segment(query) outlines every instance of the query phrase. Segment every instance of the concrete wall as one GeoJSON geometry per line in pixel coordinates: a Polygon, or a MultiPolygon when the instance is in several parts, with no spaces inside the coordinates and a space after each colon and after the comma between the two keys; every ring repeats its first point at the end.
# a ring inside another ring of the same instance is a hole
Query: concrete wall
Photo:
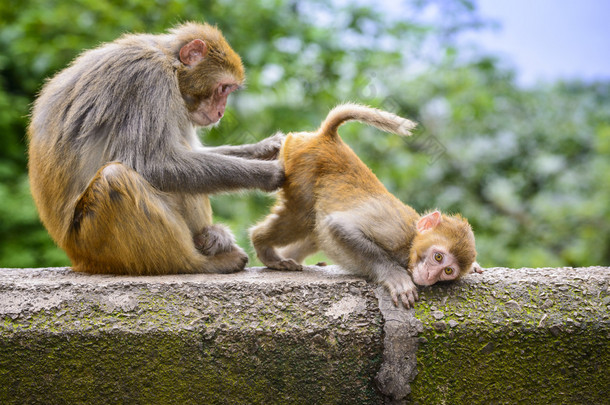
{"type": "Polygon", "coordinates": [[[422,288],[415,310],[395,309],[384,290],[359,278],[341,274],[341,270],[332,266],[285,273],[253,268],[234,275],[195,275],[152,277],[123,277],[82,275],[67,269],[0,269],[0,404],[91,404],[124,403],[161,404],[371,404],[394,403],[440,404],[506,403],[549,404],[610,404],[610,268],[514,269],[493,268],[455,283],[422,288]]]}

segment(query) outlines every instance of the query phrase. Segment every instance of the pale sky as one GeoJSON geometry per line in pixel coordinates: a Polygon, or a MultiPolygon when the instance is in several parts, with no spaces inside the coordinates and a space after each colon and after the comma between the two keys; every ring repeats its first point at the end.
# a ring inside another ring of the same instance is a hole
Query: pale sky
{"type": "Polygon", "coordinates": [[[479,12],[482,17],[494,19],[501,25],[498,31],[483,30],[470,39],[479,43],[488,51],[501,54],[518,71],[518,82],[525,85],[533,84],[540,80],[550,82],[559,79],[583,79],[587,81],[598,79],[610,80],[610,0],[477,0],[479,12]]]}

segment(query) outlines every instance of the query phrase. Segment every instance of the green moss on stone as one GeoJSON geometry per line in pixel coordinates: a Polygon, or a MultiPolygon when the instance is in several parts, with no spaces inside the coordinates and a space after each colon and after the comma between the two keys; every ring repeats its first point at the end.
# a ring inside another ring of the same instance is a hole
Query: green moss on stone
{"type": "Polygon", "coordinates": [[[416,307],[416,316],[424,323],[424,331],[421,335],[418,353],[418,375],[412,385],[411,401],[418,404],[471,404],[475,403],[504,404],[581,404],[604,403],[610,396],[610,323],[607,306],[601,304],[609,291],[605,290],[589,293],[579,288],[569,287],[560,291],[548,285],[521,284],[511,289],[497,290],[480,285],[474,286],[459,284],[422,290],[422,299],[416,307]]]}

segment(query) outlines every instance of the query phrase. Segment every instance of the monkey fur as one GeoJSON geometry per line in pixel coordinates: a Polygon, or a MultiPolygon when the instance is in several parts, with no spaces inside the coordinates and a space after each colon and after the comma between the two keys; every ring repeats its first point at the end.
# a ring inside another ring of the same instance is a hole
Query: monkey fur
{"type": "Polygon", "coordinates": [[[316,132],[288,133],[280,152],[280,160],[284,166],[286,179],[270,215],[251,229],[251,240],[260,260],[269,268],[281,270],[300,270],[302,259],[320,249],[335,262],[353,273],[365,276],[387,287],[396,306],[400,300],[407,309],[417,300],[417,289],[414,282],[420,285],[429,285],[441,280],[454,280],[471,271],[476,259],[474,235],[468,222],[460,216],[448,216],[435,211],[423,216],[393,196],[345,143],[339,137],[337,130],[344,122],[354,120],[369,124],[385,131],[407,136],[416,124],[391,113],[359,105],[345,104],[334,108],[316,132]]]}
{"type": "Polygon", "coordinates": [[[197,137],[196,127],[214,125],[222,118],[228,95],[242,85],[245,76],[241,60],[226,41],[219,30],[207,24],[186,23],[160,35],[132,34],[84,53],[45,84],[33,107],[28,133],[29,145],[29,173],[32,194],[43,223],[57,244],[66,251],[75,270],[84,272],[144,275],[179,273],[226,273],[243,269],[248,259],[227,228],[212,224],[212,213],[207,194],[246,188],[255,188],[270,191],[279,187],[284,179],[281,165],[275,160],[282,140],[281,134],[251,145],[205,148],[197,137]]]}

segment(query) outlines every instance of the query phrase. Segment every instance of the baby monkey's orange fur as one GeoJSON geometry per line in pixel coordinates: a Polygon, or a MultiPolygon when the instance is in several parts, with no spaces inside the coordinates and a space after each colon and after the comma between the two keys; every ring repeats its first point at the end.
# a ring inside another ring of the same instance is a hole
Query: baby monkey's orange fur
{"type": "Polygon", "coordinates": [[[435,211],[422,217],[414,210],[390,194],[372,172],[338,136],[337,129],[344,122],[354,120],[366,123],[386,131],[408,136],[415,123],[387,112],[354,104],[344,104],[333,109],[319,129],[312,133],[304,132],[288,134],[281,149],[280,158],[284,165],[286,180],[271,214],[251,230],[251,238],[259,259],[270,268],[281,270],[300,270],[302,259],[321,249],[335,262],[353,273],[366,276],[386,286],[396,305],[399,299],[409,308],[417,298],[417,290],[414,284],[429,285],[441,280],[454,280],[471,271],[476,257],[473,233],[467,221],[459,216],[447,216],[435,211]]]}

